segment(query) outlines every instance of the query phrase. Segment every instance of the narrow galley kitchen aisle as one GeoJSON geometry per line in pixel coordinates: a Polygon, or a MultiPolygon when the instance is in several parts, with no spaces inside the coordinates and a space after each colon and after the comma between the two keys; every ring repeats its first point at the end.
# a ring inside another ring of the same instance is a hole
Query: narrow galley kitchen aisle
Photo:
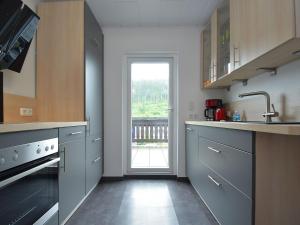
{"type": "Polygon", "coordinates": [[[129,179],[122,181],[106,181],[101,183],[82,206],[76,212],[68,221],[67,225],[217,225],[217,223],[189,183],[181,182],[174,180],[155,180],[129,179]]]}

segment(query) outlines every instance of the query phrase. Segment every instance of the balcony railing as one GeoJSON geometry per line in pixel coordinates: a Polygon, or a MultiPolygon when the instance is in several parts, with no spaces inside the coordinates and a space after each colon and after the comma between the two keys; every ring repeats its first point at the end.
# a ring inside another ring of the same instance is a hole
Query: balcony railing
{"type": "Polygon", "coordinates": [[[132,142],[168,142],[168,118],[132,118],[132,142]]]}

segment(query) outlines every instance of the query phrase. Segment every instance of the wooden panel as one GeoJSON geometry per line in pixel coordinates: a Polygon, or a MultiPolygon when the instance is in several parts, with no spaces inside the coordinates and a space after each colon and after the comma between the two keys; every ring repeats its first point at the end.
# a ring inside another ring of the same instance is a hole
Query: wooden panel
{"type": "Polygon", "coordinates": [[[294,4],[295,0],[247,0],[253,2],[254,2],[253,9],[254,16],[253,18],[253,24],[256,28],[255,41],[254,46],[256,50],[255,57],[259,56],[265,53],[291,39],[295,37],[295,8],[294,4]]]}
{"type": "Polygon", "coordinates": [[[65,2],[53,2],[41,3],[38,7],[38,13],[41,18],[37,35],[37,87],[38,113],[40,121],[84,121],[84,1],[67,1],[65,2]]]}
{"type": "Polygon", "coordinates": [[[256,203],[255,216],[256,214],[255,225],[300,225],[300,194],[299,190],[300,182],[300,150],[299,152],[300,141],[299,137],[295,136],[278,135],[263,133],[257,133],[256,140],[256,196],[255,201],[256,203]]]}
{"type": "Polygon", "coordinates": [[[37,112],[37,100],[34,98],[27,97],[4,93],[4,123],[10,123],[29,122],[33,122],[38,121],[37,112]],[[33,112],[33,116],[21,116],[20,113],[20,108],[32,108],[33,112]]]}

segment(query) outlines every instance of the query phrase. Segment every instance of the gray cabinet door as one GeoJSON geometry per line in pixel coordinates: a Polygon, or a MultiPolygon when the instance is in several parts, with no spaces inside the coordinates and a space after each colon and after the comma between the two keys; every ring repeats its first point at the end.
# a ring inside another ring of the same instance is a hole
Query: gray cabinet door
{"type": "Polygon", "coordinates": [[[92,189],[94,187],[98,184],[102,176],[102,164],[103,160],[102,151],[102,145],[103,139],[98,136],[91,136],[87,138],[86,145],[86,194],[88,194],[92,189]]]}
{"type": "Polygon", "coordinates": [[[198,136],[197,127],[195,126],[188,126],[190,125],[186,126],[186,165],[187,175],[194,187],[197,186],[197,176],[198,170],[197,172],[198,154],[198,136]]]}
{"type": "Polygon", "coordinates": [[[88,6],[86,4],[85,9],[85,103],[86,111],[85,109],[86,118],[88,121],[88,130],[87,135],[101,134],[99,136],[103,136],[102,132],[103,120],[103,35],[101,29],[98,24],[96,20],[88,6]]]}
{"type": "Polygon", "coordinates": [[[59,176],[59,220],[60,224],[64,221],[85,196],[85,139],[80,139],[71,141],[60,145],[60,156],[61,158],[59,176]]]}

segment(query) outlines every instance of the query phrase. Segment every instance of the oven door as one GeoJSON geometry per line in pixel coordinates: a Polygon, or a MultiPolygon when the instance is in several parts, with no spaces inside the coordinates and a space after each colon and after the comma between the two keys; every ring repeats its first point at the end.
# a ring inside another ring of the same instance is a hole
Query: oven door
{"type": "Polygon", "coordinates": [[[20,225],[45,224],[52,216],[58,212],[58,162],[61,160],[55,154],[56,158],[48,157],[2,172],[0,176],[0,217],[1,225],[20,225]]]}

